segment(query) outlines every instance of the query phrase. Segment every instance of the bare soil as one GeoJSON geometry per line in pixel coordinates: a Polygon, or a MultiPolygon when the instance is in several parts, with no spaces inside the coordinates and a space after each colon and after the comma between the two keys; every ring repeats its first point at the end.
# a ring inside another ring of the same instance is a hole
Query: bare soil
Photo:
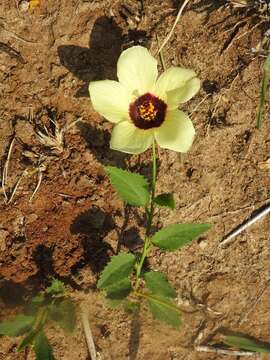
{"type": "MultiPolygon", "coordinates": [[[[218,246],[223,237],[256,210],[268,203],[270,196],[270,173],[260,169],[259,164],[267,159],[270,153],[270,139],[269,106],[267,102],[261,131],[254,129],[264,57],[251,51],[258,45],[269,25],[269,13],[260,14],[254,10],[232,9],[227,1],[191,0],[163,53],[166,66],[177,65],[194,69],[202,81],[201,92],[184,107],[190,113],[198,133],[190,153],[182,155],[160,150],[158,192],[174,192],[177,204],[176,211],[161,210],[157,218],[157,226],[178,222],[209,222],[214,225],[207,235],[179,251],[171,253],[153,251],[149,260],[154,269],[165,271],[179,294],[179,304],[183,310],[183,326],[178,331],[159,324],[143,309],[139,319],[105,307],[102,297],[95,289],[97,277],[111,256],[120,250],[134,250],[141,244],[144,222],[138,210],[125,208],[111,187],[102,166],[111,164],[149,175],[150,152],[134,157],[109,150],[111,125],[93,111],[87,91],[89,80],[116,79],[116,62],[122,50],[135,44],[147,46],[154,52],[171,27],[174,21],[181,2],[174,0],[121,1],[117,0],[82,1],[78,0],[40,1],[40,5],[31,11],[17,1],[1,0],[0,9],[0,162],[2,170],[9,157],[7,176],[0,194],[0,314],[1,320],[21,310],[24,303],[34,293],[45,288],[51,276],[62,279],[75,299],[83,299],[89,308],[95,341],[102,359],[161,360],[215,360],[224,358],[219,354],[197,352],[194,348],[195,340],[208,344],[212,337],[225,330],[239,332],[270,343],[270,276],[269,217],[259,222],[237,237],[233,243],[223,249],[218,246]],[[64,146],[58,149],[43,145],[37,137],[37,131],[55,131],[52,121],[62,128],[73,123],[64,133],[64,146]]],[[[48,333],[57,358],[67,360],[89,360],[80,322],[74,336],[68,336],[52,326],[48,333]]],[[[19,339],[0,338],[0,360],[25,359],[25,354],[17,354],[15,349],[19,339]]],[[[236,356],[225,356],[229,360],[237,360],[236,356]]],[[[34,358],[31,352],[27,359],[34,358]]]]}

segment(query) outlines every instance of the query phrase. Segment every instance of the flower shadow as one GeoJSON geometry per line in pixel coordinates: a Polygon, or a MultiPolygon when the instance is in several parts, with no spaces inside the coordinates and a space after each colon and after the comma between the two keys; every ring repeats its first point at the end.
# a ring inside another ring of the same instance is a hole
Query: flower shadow
{"type": "Polygon", "coordinates": [[[0,289],[0,304],[1,310],[4,309],[2,310],[9,308],[15,308],[24,304],[28,291],[24,285],[17,283],[16,283],[11,280],[1,280],[0,289]]]}
{"type": "MultiPolygon", "coordinates": [[[[198,13],[205,13],[205,19],[203,23],[205,25],[207,24],[209,20],[212,13],[220,8],[225,6],[228,5],[228,1],[226,0],[218,0],[214,1],[210,0],[202,0],[191,5],[189,10],[194,11],[198,13]]],[[[221,21],[224,22],[227,18],[224,20],[221,21]]]]}
{"type": "Polygon", "coordinates": [[[58,47],[58,54],[60,59],[60,63],[79,79],[83,81],[84,83],[80,89],[76,93],[75,97],[88,97],[88,88],[89,82],[95,80],[112,79],[116,79],[116,64],[122,48],[122,31],[113,20],[106,16],[102,16],[96,20],[90,35],[89,43],[89,47],[83,47],[75,45],[62,45],[58,47]]]}
{"type": "Polygon", "coordinates": [[[115,254],[115,252],[111,245],[103,241],[104,238],[115,226],[112,216],[98,207],[94,206],[76,217],[70,226],[70,233],[80,235],[82,245],[84,253],[82,266],[88,263],[93,273],[97,273],[101,272],[109,260],[111,256],[115,254]]]}
{"type": "MultiPolygon", "coordinates": [[[[209,0],[202,0],[200,1],[190,5],[190,9],[197,12],[206,12],[208,17],[213,11],[214,11],[223,6],[228,4],[227,0],[219,0],[215,1],[209,0]]],[[[173,0],[173,1],[175,4],[176,7],[177,5],[177,0],[173,0]]],[[[178,7],[180,7],[179,4],[178,7]]]]}
{"type": "Polygon", "coordinates": [[[38,274],[40,278],[45,279],[56,276],[56,274],[54,270],[53,261],[53,248],[49,248],[42,244],[41,244],[39,245],[38,245],[33,253],[33,258],[37,265],[39,270],[38,274]]]}
{"type": "Polygon", "coordinates": [[[83,137],[87,144],[87,146],[95,156],[98,161],[104,165],[110,165],[125,168],[127,167],[126,160],[130,158],[130,155],[117,151],[111,150],[109,145],[110,135],[109,131],[96,128],[92,124],[83,121],[79,121],[76,125],[80,131],[81,136],[83,137]]]}

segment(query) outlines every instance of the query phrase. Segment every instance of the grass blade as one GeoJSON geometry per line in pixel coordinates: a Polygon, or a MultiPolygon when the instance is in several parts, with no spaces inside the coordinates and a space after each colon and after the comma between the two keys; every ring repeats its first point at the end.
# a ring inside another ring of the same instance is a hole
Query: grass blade
{"type": "Polygon", "coordinates": [[[267,87],[269,81],[270,75],[270,54],[269,54],[266,59],[263,69],[263,76],[261,86],[261,92],[260,96],[259,107],[256,116],[256,128],[259,129],[260,129],[261,125],[265,102],[266,97],[267,87]]]}

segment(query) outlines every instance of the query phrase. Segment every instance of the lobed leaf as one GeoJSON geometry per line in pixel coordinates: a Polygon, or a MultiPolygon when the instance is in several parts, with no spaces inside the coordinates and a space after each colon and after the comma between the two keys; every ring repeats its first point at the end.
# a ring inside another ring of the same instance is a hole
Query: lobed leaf
{"type": "Polygon", "coordinates": [[[120,169],[116,167],[106,166],[105,169],[109,177],[113,187],[114,187],[121,199],[131,205],[138,206],[144,206],[144,207],[148,204],[150,196],[148,186],[147,180],[141,175],[129,172],[125,170],[120,169]]]}
{"type": "Polygon", "coordinates": [[[148,303],[151,311],[154,318],[162,322],[177,328],[179,328],[181,324],[180,314],[179,311],[174,305],[171,301],[166,298],[165,299],[161,297],[152,297],[151,295],[151,299],[149,296],[148,303]]]}
{"type": "Polygon", "coordinates": [[[154,203],[158,205],[163,207],[167,207],[173,210],[175,209],[175,203],[174,198],[172,193],[164,193],[155,197],[153,201],[154,201],[154,203]]]}
{"type": "Polygon", "coordinates": [[[35,318],[32,316],[28,316],[21,314],[19,314],[12,319],[4,321],[0,323],[0,335],[12,336],[16,337],[17,336],[23,335],[25,333],[30,330],[34,323],[35,318]]]}
{"type": "Polygon", "coordinates": [[[36,357],[36,360],[56,360],[53,354],[53,351],[51,346],[46,336],[42,330],[38,332],[35,338],[34,345],[34,349],[36,357]]]}
{"type": "Polygon", "coordinates": [[[155,233],[152,239],[153,244],[162,249],[168,250],[172,251],[178,249],[183,246],[192,241],[192,240],[206,231],[210,229],[211,225],[209,224],[173,224],[166,227],[155,233]]]}
{"type": "Polygon", "coordinates": [[[252,340],[248,338],[241,336],[227,336],[224,341],[225,344],[236,347],[240,348],[240,349],[252,351],[262,353],[270,353],[270,345],[265,345],[256,340],[252,340]]]}
{"type": "Polygon", "coordinates": [[[174,298],[177,296],[176,292],[169,283],[165,274],[161,272],[156,272],[152,271],[144,274],[144,278],[147,286],[148,288],[151,292],[153,294],[159,295],[166,298],[174,298]]]}
{"type": "Polygon", "coordinates": [[[132,273],[136,259],[135,256],[129,253],[120,253],[119,255],[113,256],[110,263],[105,267],[97,284],[97,288],[105,290],[111,286],[127,277],[132,273]]]}

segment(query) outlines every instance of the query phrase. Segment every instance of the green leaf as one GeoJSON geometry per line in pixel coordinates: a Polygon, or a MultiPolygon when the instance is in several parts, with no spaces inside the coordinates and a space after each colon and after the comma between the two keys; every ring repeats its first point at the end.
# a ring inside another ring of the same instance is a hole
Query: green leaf
{"type": "Polygon", "coordinates": [[[38,306],[43,305],[43,304],[45,300],[45,298],[43,294],[39,295],[38,295],[32,298],[31,303],[34,305],[38,306]]]}
{"type": "Polygon", "coordinates": [[[57,279],[55,279],[51,282],[53,283],[46,289],[46,293],[50,295],[63,295],[65,291],[65,288],[63,282],[62,282],[57,279]]]}
{"type": "Polygon", "coordinates": [[[31,302],[26,306],[26,312],[31,314],[34,315],[35,315],[40,308],[41,307],[45,305],[46,299],[44,295],[42,294],[40,295],[38,295],[32,298],[31,302]]]}
{"type": "Polygon", "coordinates": [[[33,329],[26,335],[18,346],[17,348],[17,352],[21,351],[22,350],[27,346],[31,344],[34,340],[37,334],[38,334],[38,330],[34,329],[33,329]]]}
{"type": "Polygon", "coordinates": [[[130,278],[124,278],[110,286],[105,289],[108,298],[113,299],[123,299],[127,297],[131,291],[132,290],[130,278]]]}
{"type": "Polygon", "coordinates": [[[35,338],[34,345],[34,349],[36,357],[36,360],[56,360],[54,356],[53,355],[53,351],[51,345],[50,345],[48,340],[43,331],[42,330],[38,332],[35,338]]]}
{"type": "Polygon", "coordinates": [[[16,337],[22,335],[31,329],[35,320],[33,316],[28,316],[21,314],[18,315],[12,319],[4,321],[0,323],[0,335],[12,336],[16,337]]]}
{"type": "Polygon", "coordinates": [[[180,312],[172,302],[166,298],[150,296],[148,296],[148,303],[151,311],[154,318],[162,322],[170,325],[177,328],[181,325],[180,312]]]}
{"type": "Polygon", "coordinates": [[[113,285],[117,282],[126,278],[132,273],[136,259],[134,255],[127,253],[120,253],[119,255],[113,256],[110,263],[105,267],[97,284],[97,288],[101,289],[105,289],[113,285]]]}
{"type": "Polygon", "coordinates": [[[262,353],[270,353],[270,345],[268,346],[264,345],[258,341],[249,339],[249,338],[244,337],[240,336],[227,336],[224,341],[224,343],[230,346],[232,346],[240,348],[240,349],[252,351],[262,353]]]}
{"type": "Polygon", "coordinates": [[[138,206],[144,206],[144,207],[148,204],[150,196],[148,186],[147,180],[141,175],[133,173],[117,168],[118,167],[106,166],[105,169],[109,177],[113,187],[114,187],[121,199],[131,205],[138,206]]]}
{"type": "Polygon", "coordinates": [[[176,250],[190,242],[197,237],[206,231],[210,229],[211,225],[209,224],[173,224],[166,227],[155,233],[152,239],[153,244],[157,246],[162,249],[169,250],[176,250]]]}
{"type": "Polygon", "coordinates": [[[172,193],[163,193],[154,198],[154,203],[158,205],[163,207],[167,207],[173,210],[175,209],[175,203],[174,198],[172,193]]]}
{"type": "Polygon", "coordinates": [[[176,292],[169,283],[165,274],[161,272],[156,272],[152,271],[144,274],[144,278],[147,286],[151,293],[162,296],[163,297],[170,298],[174,298],[177,296],[176,292]]]}
{"type": "Polygon", "coordinates": [[[50,318],[58,323],[65,331],[69,332],[73,332],[74,328],[75,328],[76,320],[75,307],[73,302],[69,299],[65,299],[53,305],[50,308],[50,318]]]}

